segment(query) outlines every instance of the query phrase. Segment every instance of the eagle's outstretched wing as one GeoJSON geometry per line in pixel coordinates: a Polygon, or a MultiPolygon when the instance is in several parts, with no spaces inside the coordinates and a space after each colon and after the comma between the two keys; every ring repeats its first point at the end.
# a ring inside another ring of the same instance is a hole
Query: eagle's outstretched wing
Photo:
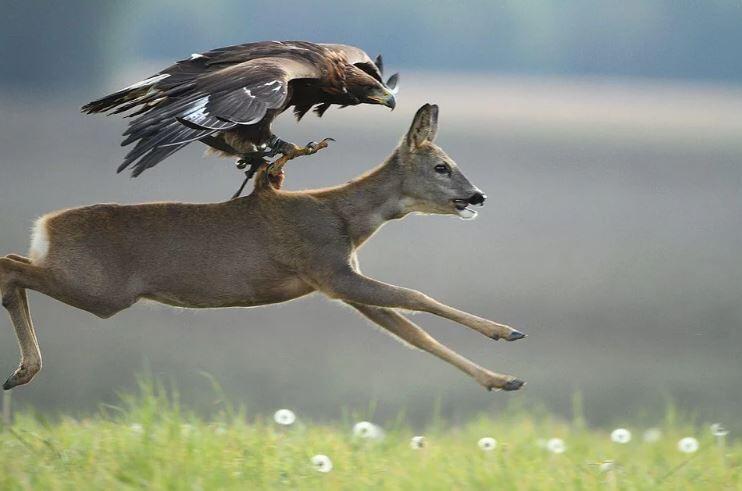
{"type": "Polygon", "coordinates": [[[191,142],[216,132],[261,121],[269,110],[285,108],[289,94],[288,83],[295,79],[315,79],[322,76],[322,53],[303,47],[301,43],[289,43],[267,42],[221,48],[183,60],[153,76],[106,97],[83,106],[82,111],[88,113],[109,111],[118,113],[137,108],[130,116],[136,116],[123,135],[127,136],[122,145],[137,142],[118,169],[118,173],[132,165],[132,175],[136,176],[191,142]]]}

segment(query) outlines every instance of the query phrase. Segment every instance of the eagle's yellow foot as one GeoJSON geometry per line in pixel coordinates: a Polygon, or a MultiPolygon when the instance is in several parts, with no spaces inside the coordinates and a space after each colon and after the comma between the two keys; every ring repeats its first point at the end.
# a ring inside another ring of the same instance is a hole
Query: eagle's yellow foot
{"type": "Polygon", "coordinates": [[[302,150],[306,150],[306,154],[305,152],[304,155],[310,155],[315,153],[320,150],[328,147],[330,141],[334,142],[336,140],[333,138],[328,138],[325,138],[318,143],[313,141],[308,143],[302,150]]]}
{"type": "Polygon", "coordinates": [[[301,147],[291,144],[285,144],[289,147],[282,149],[282,156],[268,164],[268,170],[267,174],[270,178],[275,177],[279,181],[279,185],[273,187],[280,187],[280,184],[283,180],[283,167],[288,161],[300,156],[311,155],[323,149],[328,147],[330,141],[336,141],[332,138],[325,138],[319,142],[309,142],[306,146],[301,147]],[[278,179],[280,175],[280,180],[278,179]]]}

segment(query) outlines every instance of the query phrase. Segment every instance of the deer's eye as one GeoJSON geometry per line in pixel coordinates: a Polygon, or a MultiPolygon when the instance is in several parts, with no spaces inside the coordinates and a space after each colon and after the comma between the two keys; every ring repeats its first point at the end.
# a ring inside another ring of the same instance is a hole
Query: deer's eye
{"type": "Polygon", "coordinates": [[[446,164],[439,164],[434,167],[435,172],[441,174],[446,174],[450,175],[451,171],[450,167],[446,164]]]}

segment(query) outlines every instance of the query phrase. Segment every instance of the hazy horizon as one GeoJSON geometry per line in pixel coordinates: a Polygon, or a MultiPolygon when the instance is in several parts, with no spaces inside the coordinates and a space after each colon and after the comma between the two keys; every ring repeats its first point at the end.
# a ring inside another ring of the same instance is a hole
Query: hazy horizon
{"type": "MultiPolygon", "coordinates": [[[[140,305],[104,321],[32,292],[31,305],[44,357],[44,369],[33,383],[13,392],[17,404],[30,404],[44,412],[69,411],[87,413],[134,385],[135,375],[148,366],[152,374],[177,385],[186,404],[204,411],[212,407],[213,393],[201,370],[214,375],[234,402],[247,404],[252,414],[287,406],[315,419],[340,419],[344,408],[365,409],[374,400],[380,421],[404,411],[415,424],[430,420],[438,403],[444,416],[460,421],[482,411],[498,411],[505,403],[541,404],[560,414],[569,414],[574,392],[581,392],[588,420],[598,425],[638,417],[651,421],[662,416],[668,398],[703,420],[721,420],[740,428],[740,338],[742,270],[738,257],[742,243],[740,185],[742,91],[733,87],[684,82],[404,72],[398,107],[394,112],[378,107],[331,109],[323,119],[308,117],[297,126],[288,113],[280,118],[276,133],[298,143],[331,135],[339,140],[319,155],[289,163],[286,188],[297,189],[341,183],[384,160],[406,129],[417,106],[429,101],[441,104],[439,143],[490,198],[475,222],[466,222],[450,217],[411,217],[386,225],[359,254],[364,272],[382,280],[419,289],[447,303],[520,328],[530,336],[519,343],[496,343],[464,328],[426,314],[414,319],[449,346],[488,368],[520,376],[529,382],[523,393],[488,393],[455,369],[429,355],[407,349],[346,308],[316,295],[278,306],[198,312],[140,305]]],[[[203,148],[193,144],[135,180],[113,172],[126,151],[119,146],[124,120],[80,115],[78,106],[99,95],[58,92],[46,98],[0,96],[3,118],[0,130],[0,253],[26,252],[32,219],[51,210],[97,202],[210,201],[227,199],[241,179],[230,161],[202,156],[203,148]]],[[[14,335],[6,316],[0,334],[0,376],[9,375],[19,361],[14,335]]],[[[102,91],[146,77],[149,66],[135,65],[112,76],[102,91]]]]}

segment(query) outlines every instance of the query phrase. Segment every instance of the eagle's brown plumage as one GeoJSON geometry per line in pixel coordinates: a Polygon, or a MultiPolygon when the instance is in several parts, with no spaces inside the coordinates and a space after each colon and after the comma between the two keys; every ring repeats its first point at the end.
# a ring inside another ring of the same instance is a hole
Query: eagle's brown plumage
{"type": "Polygon", "coordinates": [[[182,60],[151,77],[82,107],[84,113],[109,112],[113,114],[134,110],[129,116],[134,117],[125,133],[124,146],[136,142],[119,168],[119,172],[131,166],[133,176],[137,176],[191,142],[201,139],[224,152],[240,156],[262,152],[272,142],[271,123],[281,113],[292,105],[298,120],[312,108],[320,116],[333,104],[344,106],[368,103],[394,106],[393,92],[397,79],[396,74],[385,83],[382,79],[381,56],[374,61],[360,48],[337,44],[321,44],[299,41],[271,41],[244,44],[220,48],[182,60]]]}

